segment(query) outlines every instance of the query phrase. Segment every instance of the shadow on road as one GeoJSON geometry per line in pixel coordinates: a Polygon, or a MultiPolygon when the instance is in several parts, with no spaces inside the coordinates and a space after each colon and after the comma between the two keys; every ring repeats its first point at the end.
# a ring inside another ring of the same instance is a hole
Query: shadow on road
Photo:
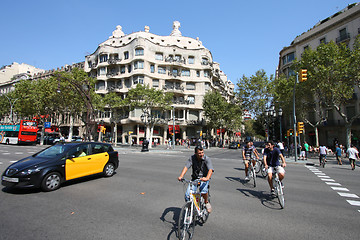
{"type": "Polygon", "coordinates": [[[175,233],[175,238],[179,237],[178,236],[177,229],[177,224],[181,209],[182,208],[174,207],[169,207],[165,209],[161,217],[159,219],[165,223],[169,223],[167,224],[171,225],[171,230],[167,237],[167,240],[170,240],[173,233],[175,233]],[[171,216],[172,214],[172,218],[171,220],[171,216]]]}
{"type": "Polygon", "coordinates": [[[276,197],[272,197],[269,192],[265,191],[259,191],[248,189],[236,189],[239,191],[244,195],[247,197],[256,199],[260,199],[259,200],[263,206],[264,206],[271,209],[281,210],[281,206],[280,206],[276,197]]]}

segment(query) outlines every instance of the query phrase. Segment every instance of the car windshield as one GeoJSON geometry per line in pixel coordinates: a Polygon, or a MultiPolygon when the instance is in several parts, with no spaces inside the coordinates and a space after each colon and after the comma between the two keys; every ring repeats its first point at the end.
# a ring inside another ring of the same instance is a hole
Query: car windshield
{"type": "Polygon", "coordinates": [[[64,145],[55,145],[42,151],[35,156],[40,157],[55,157],[60,155],[64,153],[69,147],[70,146],[64,145]]]}

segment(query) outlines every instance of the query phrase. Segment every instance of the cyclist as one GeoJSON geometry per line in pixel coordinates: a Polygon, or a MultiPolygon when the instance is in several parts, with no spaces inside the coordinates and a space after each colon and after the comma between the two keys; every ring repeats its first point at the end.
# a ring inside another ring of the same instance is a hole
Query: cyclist
{"type": "Polygon", "coordinates": [[[249,142],[246,142],[246,144],[243,148],[242,154],[243,160],[245,167],[245,180],[247,181],[249,180],[248,173],[249,162],[251,161],[254,167],[256,162],[254,159],[254,155],[258,160],[259,158],[259,157],[258,153],[256,149],[252,144],[250,140],[249,142]]]}
{"type": "Polygon", "coordinates": [[[279,149],[280,148],[275,147],[274,143],[272,141],[268,141],[265,146],[266,146],[263,159],[265,167],[268,171],[268,181],[271,191],[271,195],[275,195],[274,187],[273,186],[272,179],[274,171],[278,172],[279,178],[280,182],[281,181],[283,180],[285,176],[285,172],[284,167],[286,167],[286,164],[285,159],[281,153],[279,149]],[[282,166],[280,163],[279,158],[281,158],[282,162],[282,166]]]}
{"type": "MultiPolygon", "coordinates": [[[[191,156],[188,160],[179,177],[178,176],[178,180],[181,181],[189,168],[192,167],[192,181],[199,179],[201,180],[200,188],[201,194],[205,201],[205,205],[209,214],[212,210],[211,206],[208,200],[208,188],[210,179],[214,171],[214,169],[210,158],[204,155],[204,150],[200,145],[195,148],[195,154],[191,156]]],[[[189,186],[185,194],[185,199],[187,202],[190,198],[190,188],[189,186]]]]}
{"type": "Polygon", "coordinates": [[[319,147],[319,162],[321,165],[321,159],[324,158],[325,163],[326,161],[326,157],[328,149],[327,148],[325,145],[323,145],[319,147]]]}

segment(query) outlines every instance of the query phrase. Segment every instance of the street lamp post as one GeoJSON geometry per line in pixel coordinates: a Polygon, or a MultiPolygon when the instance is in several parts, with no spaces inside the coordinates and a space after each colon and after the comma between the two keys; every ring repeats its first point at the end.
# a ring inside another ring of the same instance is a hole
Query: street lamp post
{"type": "Polygon", "coordinates": [[[10,106],[10,112],[9,121],[10,119],[12,124],[13,122],[13,108],[15,103],[18,99],[19,98],[14,99],[12,103],[12,100],[5,94],[3,95],[9,100],[10,106]]]}
{"type": "Polygon", "coordinates": [[[149,142],[147,138],[148,138],[147,133],[148,125],[155,122],[155,117],[152,115],[151,115],[146,109],[140,117],[142,122],[144,123],[145,127],[145,139],[142,144],[142,148],[141,151],[144,152],[149,151],[148,146],[149,148],[149,142]]]}
{"type": "Polygon", "coordinates": [[[282,141],[282,124],[281,119],[282,115],[283,111],[282,113],[282,108],[279,108],[278,113],[279,117],[280,129],[279,127],[280,133],[280,139],[279,137],[281,143],[282,141]]]}

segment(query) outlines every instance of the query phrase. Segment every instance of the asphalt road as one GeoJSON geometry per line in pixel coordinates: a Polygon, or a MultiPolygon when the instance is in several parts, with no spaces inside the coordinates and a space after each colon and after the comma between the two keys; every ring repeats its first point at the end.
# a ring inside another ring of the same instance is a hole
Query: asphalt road
{"type": "MultiPolygon", "coordinates": [[[[0,240],[13,239],[131,239],[177,239],[176,224],[181,207],[184,203],[183,194],[183,186],[177,179],[187,159],[193,151],[181,148],[174,150],[154,149],[147,153],[141,153],[139,149],[129,149],[119,148],[120,167],[112,178],[90,177],[66,183],[57,191],[46,193],[39,190],[10,190],[3,188],[0,192],[0,240]]],[[[258,176],[256,188],[244,181],[244,172],[239,150],[213,148],[204,152],[212,159],[215,170],[211,183],[211,199],[213,210],[207,222],[202,226],[196,226],[194,239],[321,239],[358,239],[360,230],[357,226],[360,218],[360,191],[359,180],[360,168],[351,171],[347,161],[343,166],[336,165],[334,159],[330,158],[324,169],[301,162],[289,162],[286,168],[285,190],[286,206],[282,210],[277,200],[269,197],[269,188],[266,180],[258,176]]],[[[11,162],[34,153],[43,147],[35,146],[16,146],[0,145],[0,169],[2,173],[11,162]]],[[[318,161],[310,159],[309,163],[318,161]]]]}

